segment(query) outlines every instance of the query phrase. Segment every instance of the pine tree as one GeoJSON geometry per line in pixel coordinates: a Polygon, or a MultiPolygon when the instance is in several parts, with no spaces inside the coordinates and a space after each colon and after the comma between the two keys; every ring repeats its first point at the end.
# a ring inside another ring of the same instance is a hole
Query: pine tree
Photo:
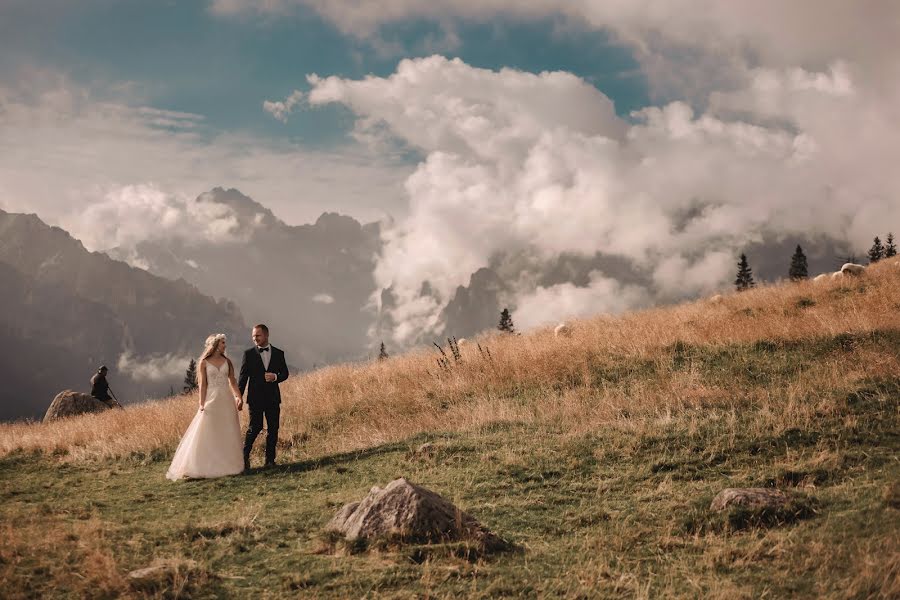
{"type": "Polygon", "coordinates": [[[514,325],[511,316],[510,312],[508,308],[504,308],[501,312],[500,319],[498,326],[498,330],[503,331],[509,333],[515,333],[514,325]]]}
{"type": "Polygon", "coordinates": [[[886,239],[886,244],[884,248],[884,257],[889,258],[897,255],[897,248],[894,242],[893,234],[889,232],[886,239]]]}
{"type": "Polygon", "coordinates": [[[185,374],[183,392],[190,392],[198,388],[197,377],[197,366],[195,360],[191,359],[185,374]]]}
{"type": "Polygon", "coordinates": [[[742,253],[738,265],[739,268],[735,282],[736,289],[740,292],[755,287],[755,283],[752,275],[752,271],[749,265],[745,254],[742,253]]]}
{"type": "Polygon", "coordinates": [[[800,245],[798,245],[792,257],[789,272],[789,278],[793,281],[797,281],[808,278],[808,266],[807,259],[800,245]]]}
{"type": "Polygon", "coordinates": [[[378,356],[378,360],[384,360],[388,358],[389,358],[384,342],[382,340],[380,347],[380,351],[378,356]]]}
{"type": "Polygon", "coordinates": [[[875,263],[884,258],[885,254],[885,249],[879,237],[877,235],[873,241],[873,245],[869,250],[867,254],[870,265],[871,264],[875,263]]]}

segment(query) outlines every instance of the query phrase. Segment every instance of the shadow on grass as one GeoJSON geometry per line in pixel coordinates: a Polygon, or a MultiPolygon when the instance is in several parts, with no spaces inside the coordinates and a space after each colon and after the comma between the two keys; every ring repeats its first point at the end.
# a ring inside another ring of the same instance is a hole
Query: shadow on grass
{"type": "Polygon", "coordinates": [[[293,474],[306,472],[325,467],[350,463],[365,459],[394,453],[405,454],[409,447],[409,440],[389,443],[360,450],[333,454],[306,460],[289,463],[277,464],[272,467],[253,467],[245,475],[254,476],[276,474],[293,474]]]}
{"type": "Polygon", "coordinates": [[[684,532],[691,535],[710,533],[735,532],[750,529],[775,527],[788,525],[816,516],[820,504],[815,498],[792,492],[787,503],[781,506],[757,508],[749,507],[733,507],[717,512],[711,510],[709,506],[710,499],[706,498],[694,505],[684,516],[681,524],[684,532]]]}

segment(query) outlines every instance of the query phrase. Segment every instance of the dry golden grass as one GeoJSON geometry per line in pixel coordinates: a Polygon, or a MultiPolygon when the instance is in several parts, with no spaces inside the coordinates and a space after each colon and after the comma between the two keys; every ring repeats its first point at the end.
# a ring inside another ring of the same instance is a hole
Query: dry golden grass
{"type": "MultiPolygon", "coordinates": [[[[334,366],[291,378],[282,387],[281,460],[364,448],[403,439],[424,431],[463,431],[499,422],[545,423],[576,433],[603,425],[636,431],[685,411],[703,409],[697,419],[718,419],[726,430],[740,407],[752,403],[759,415],[751,427],[769,431],[806,426],[828,408],[833,392],[848,389],[861,378],[900,373],[899,357],[852,352],[853,361],[837,356],[817,361],[789,382],[777,402],[772,402],[765,381],[755,386],[712,385],[691,368],[672,369],[672,347],[677,343],[714,348],[763,340],[810,341],[843,333],[858,334],[880,330],[900,330],[900,263],[894,259],[870,267],[864,277],[815,284],[811,282],[778,284],[731,295],[716,303],[704,300],[613,317],[606,316],[574,322],[572,336],[556,338],[550,328],[518,336],[487,334],[462,348],[462,361],[445,370],[438,366],[434,349],[416,351],[380,362],[334,366]],[[629,372],[645,367],[647,373],[639,377],[627,377],[629,372]],[[490,359],[479,352],[476,341],[490,351],[490,359]]],[[[123,457],[156,458],[171,453],[196,410],[196,397],[179,397],[49,424],[17,423],[0,425],[0,457],[16,451],[40,452],[74,462],[123,457]]]]}

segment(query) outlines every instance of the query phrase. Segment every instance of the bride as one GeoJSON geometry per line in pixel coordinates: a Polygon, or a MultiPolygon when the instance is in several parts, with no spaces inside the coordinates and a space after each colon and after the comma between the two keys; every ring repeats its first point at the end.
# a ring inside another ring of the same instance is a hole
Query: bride
{"type": "Polygon", "coordinates": [[[207,338],[204,350],[198,365],[199,393],[199,409],[180,442],[165,477],[174,481],[186,478],[210,478],[238,474],[243,471],[243,457],[238,413],[244,404],[235,379],[233,363],[225,354],[227,337],[223,334],[213,334],[207,338]]]}

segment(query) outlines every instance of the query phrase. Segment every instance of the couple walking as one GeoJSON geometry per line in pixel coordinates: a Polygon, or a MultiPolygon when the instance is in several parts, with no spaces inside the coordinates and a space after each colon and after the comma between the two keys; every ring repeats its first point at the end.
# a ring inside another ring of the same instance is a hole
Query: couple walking
{"type": "Polygon", "coordinates": [[[244,352],[239,375],[236,381],[233,364],[226,354],[226,338],[224,334],[215,334],[208,337],[198,365],[199,395],[199,409],[180,442],[166,476],[172,480],[187,478],[209,478],[237,474],[250,469],[250,453],[255,440],[262,430],[264,419],[267,428],[266,447],[266,466],[274,465],[280,415],[281,398],[279,384],[288,378],[288,371],[283,351],[270,345],[268,326],[259,323],[252,330],[253,346],[244,352]],[[245,389],[250,416],[242,450],[238,412],[242,410],[245,389]]]}

